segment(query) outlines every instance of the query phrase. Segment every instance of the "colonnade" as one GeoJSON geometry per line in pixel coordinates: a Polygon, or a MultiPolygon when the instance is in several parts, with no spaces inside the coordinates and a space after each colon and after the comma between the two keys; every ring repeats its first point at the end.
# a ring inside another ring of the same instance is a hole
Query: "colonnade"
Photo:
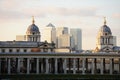
{"type": "Polygon", "coordinates": [[[72,58],[53,58],[49,57],[45,58],[40,58],[37,56],[33,58],[28,57],[24,57],[22,58],[23,57],[18,58],[20,57],[8,58],[10,57],[6,58],[0,58],[0,74],[4,74],[4,73],[8,74],[12,74],[16,73],[19,74],[23,73],[28,74],[34,73],[35,74],[107,74],[105,73],[110,74],[120,74],[120,58],[106,58],[108,59],[104,58],[77,58],[79,57],[75,58],[74,57],[72,58]],[[109,70],[106,71],[106,64],[109,70]],[[116,70],[114,64],[117,64],[116,70]]]}

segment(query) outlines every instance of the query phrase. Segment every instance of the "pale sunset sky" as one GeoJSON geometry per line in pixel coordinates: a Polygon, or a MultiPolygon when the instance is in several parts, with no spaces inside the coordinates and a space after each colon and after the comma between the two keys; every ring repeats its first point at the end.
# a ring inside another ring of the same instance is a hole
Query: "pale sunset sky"
{"type": "Polygon", "coordinates": [[[120,46],[120,0],[0,0],[0,41],[7,41],[14,40],[16,39],[16,35],[25,35],[28,27],[32,22],[31,23],[32,19],[31,15],[35,17],[35,24],[39,27],[41,34],[42,38],[42,32],[44,28],[47,24],[51,23],[57,27],[79,28],[82,29],[82,49],[95,49],[96,45],[96,37],[98,32],[100,28],[103,24],[103,16],[106,16],[107,24],[111,29],[113,35],[117,37],[117,46],[120,46]]]}

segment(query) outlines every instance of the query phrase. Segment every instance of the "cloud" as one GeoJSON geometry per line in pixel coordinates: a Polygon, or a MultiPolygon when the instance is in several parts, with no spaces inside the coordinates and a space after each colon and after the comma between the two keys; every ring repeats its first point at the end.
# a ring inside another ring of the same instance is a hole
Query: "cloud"
{"type": "Polygon", "coordinates": [[[112,17],[115,18],[120,18],[120,13],[116,13],[112,14],[112,17]]]}
{"type": "Polygon", "coordinates": [[[33,16],[33,15],[39,17],[45,17],[49,15],[50,16],[54,16],[54,15],[66,17],[77,16],[77,17],[80,16],[95,16],[96,14],[97,8],[92,7],[88,8],[67,8],[63,7],[47,6],[35,5],[36,1],[37,1],[41,2],[38,0],[32,0],[30,3],[29,0],[22,1],[20,0],[1,0],[0,3],[0,18],[3,19],[11,19],[9,18],[13,19],[26,17],[33,16]],[[33,2],[35,4],[30,4],[33,2]]]}
{"type": "Polygon", "coordinates": [[[4,20],[2,19],[9,19],[7,20],[11,19],[22,18],[20,17],[24,15],[23,14],[20,10],[21,4],[19,0],[1,0],[0,3],[0,19],[4,20]]]}
{"type": "Polygon", "coordinates": [[[24,9],[24,11],[27,15],[28,14],[43,15],[41,16],[45,15],[43,16],[48,15],[54,15],[67,16],[92,16],[96,15],[96,10],[98,9],[94,8],[77,8],[79,9],[73,8],[68,8],[54,7],[41,7],[37,8],[34,8],[24,9]]]}
{"type": "Polygon", "coordinates": [[[39,2],[41,4],[39,0],[30,0],[32,1],[26,0],[23,1],[19,0],[1,0],[0,3],[0,18],[6,19],[9,18],[13,18],[13,19],[15,18],[26,17],[34,15],[34,16],[43,17],[47,16],[48,15],[53,16],[55,15],[62,16],[66,17],[64,16],[92,16],[96,15],[96,11],[97,9],[93,7],[87,8],[67,8],[63,7],[49,6],[36,5],[34,4],[39,2]]]}
{"type": "Polygon", "coordinates": [[[16,10],[21,7],[22,4],[20,0],[1,0],[0,3],[0,5],[1,9],[8,10],[16,10]]]}

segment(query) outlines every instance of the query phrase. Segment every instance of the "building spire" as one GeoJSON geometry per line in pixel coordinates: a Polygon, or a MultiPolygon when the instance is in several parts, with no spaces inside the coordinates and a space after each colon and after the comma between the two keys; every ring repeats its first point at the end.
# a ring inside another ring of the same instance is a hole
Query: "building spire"
{"type": "Polygon", "coordinates": [[[106,25],[106,17],[104,17],[104,25],[106,25]]]}
{"type": "Polygon", "coordinates": [[[35,23],[34,16],[32,16],[32,24],[34,24],[35,23]]]}

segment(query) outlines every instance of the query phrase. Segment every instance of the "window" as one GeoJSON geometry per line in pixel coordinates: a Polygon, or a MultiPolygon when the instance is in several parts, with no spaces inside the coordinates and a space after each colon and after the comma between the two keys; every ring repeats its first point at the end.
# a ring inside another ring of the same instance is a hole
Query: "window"
{"type": "Polygon", "coordinates": [[[20,52],[20,50],[18,49],[15,51],[20,52]]]}
{"type": "Polygon", "coordinates": [[[12,52],[12,49],[9,49],[9,52],[12,52]]]}
{"type": "Polygon", "coordinates": [[[33,31],[33,36],[35,34],[33,31]]]}
{"type": "Polygon", "coordinates": [[[107,33],[104,34],[107,35],[107,33]]]}
{"type": "Polygon", "coordinates": [[[51,49],[51,52],[53,52],[53,49],[51,49]]]}
{"type": "Polygon", "coordinates": [[[5,51],[5,49],[2,49],[3,54],[5,51]]]}
{"type": "Polygon", "coordinates": [[[26,48],[25,50],[24,48],[24,52],[27,52],[26,48]]]}

